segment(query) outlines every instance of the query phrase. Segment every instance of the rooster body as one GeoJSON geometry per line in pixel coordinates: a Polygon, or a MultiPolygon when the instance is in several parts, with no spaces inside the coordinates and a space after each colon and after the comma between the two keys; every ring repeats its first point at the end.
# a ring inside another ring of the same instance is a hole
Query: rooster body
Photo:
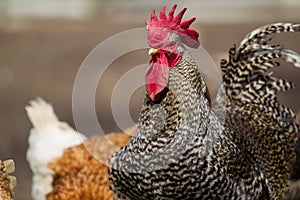
{"type": "Polygon", "coordinates": [[[166,16],[164,6],[158,18],[153,11],[150,21],[146,20],[149,45],[153,48],[149,52],[152,57],[146,76],[146,84],[147,94],[139,118],[139,122],[137,130],[128,143],[109,159],[110,165],[110,177],[116,197],[122,199],[282,199],[287,191],[287,182],[290,173],[289,164],[295,160],[294,146],[299,128],[295,121],[295,113],[278,102],[277,92],[293,89],[293,84],[285,80],[277,79],[266,71],[280,64],[272,60],[280,57],[298,67],[300,63],[300,58],[298,54],[281,46],[268,44],[270,36],[275,33],[300,31],[300,25],[280,23],[266,26],[256,30],[247,36],[242,42],[240,48],[232,47],[229,53],[229,59],[221,62],[224,83],[219,92],[216,109],[212,109],[208,90],[195,62],[186,49],[185,45],[195,48],[199,45],[197,33],[188,27],[195,19],[180,22],[185,9],[175,16],[176,4],[166,16]],[[224,116],[218,112],[221,108],[224,112],[224,116]],[[225,104],[222,108],[222,102],[225,98],[225,104]]]}
{"type": "Polygon", "coordinates": [[[218,198],[218,193],[223,194],[222,198],[227,199],[234,196],[238,198],[240,194],[245,194],[246,199],[254,199],[259,197],[252,193],[252,180],[262,190],[264,181],[262,175],[259,171],[255,172],[249,159],[244,158],[244,164],[248,164],[249,171],[246,171],[252,179],[248,184],[244,180],[237,181],[229,177],[225,168],[226,156],[233,160],[238,158],[241,153],[239,149],[228,136],[224,132],[224,127],[210,109],[208,100],[205,98],[206,88],[203,81],[191,59],[188,63],[185,59],[185,62],[179,63],[174,70],[170,72],[170,82],[169,86],[170,90],[159,106],[146,99],[141,112],[140,121],[137,132],[125,147],[117,154],[120,168],[117,166],[112,165],[112,175],[123,179],[114,185],[118,188],[120,186],[125,194],[129,193],[130,199],[207,199],[218,198]],[[184,68],[194,68],[191,74],[198,74],[192,82],[198,83],[195,87],[191,87],[191,83],[187,81],[178,82],[178,81],[171,82],[172,79],[177,80],[181,79],[183,75],[179,71],[185,71],[184,68]],[[185,88],[185,94],[180,88],[185,88]],[[202,117],[197,117],[200,112],[202,117]],[[115,168],[120,170],[115,172],[115,168]],[[171,108],[179,108],[169,110],[171,108]]]}

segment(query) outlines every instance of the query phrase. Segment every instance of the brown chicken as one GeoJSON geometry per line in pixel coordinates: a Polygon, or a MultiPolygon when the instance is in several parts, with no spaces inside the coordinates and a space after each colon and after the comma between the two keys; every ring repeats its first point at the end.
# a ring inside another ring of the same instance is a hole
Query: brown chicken
{"type": "Polygon", "coordinates": [[[14,172],[15,168],[13,160],[9,160],[3,161],[0,160],[0,200],[12,200],[13,198],[13,190],[16,185],[16,178],[13,176],[7,174],[14,172]]]}
{"type": "Polygon", "coordinates": [[[113,193],[110,189],[110,185],[108,173],[108,167],[106,163],[103,163],[110,155],[118,150],[118,147],[124,146],[128,141],[130,137],[129,133],[134,131],[134,128],[126,130],[126,133],[109,133],[106,137],[98,136],[94,136],[89,138],[82,144],[66,149],[61,157],[56,159],[47,166],[54,171],[53,189],[47,196],[48,200],[101,200],[109,200],[113,199],[113,193]],[[108,140],[112,142],[107,142],[108,140]]]}

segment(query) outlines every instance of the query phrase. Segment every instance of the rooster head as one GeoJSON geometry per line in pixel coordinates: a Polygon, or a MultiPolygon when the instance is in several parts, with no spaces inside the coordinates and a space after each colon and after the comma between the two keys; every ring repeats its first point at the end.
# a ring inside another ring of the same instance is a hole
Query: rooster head
{"type": "Polygon", "coordinates": [[[188,20],[181,22],[182,18],[187,8],[182,9],[175,17],[174,15],[177,5],[175,4],[166,16],[165,10],[165,6],[162,7],[159,17],[157,17],[153,9],[150,20],[146,19],[146,26],[149,46],[152,48],[149,51],[149,55],[151,56],[150,65],[148,68],[146,75],[146,89],[149,96],[152,101],[156,101],[162,97],[159,95],[167,86],[168,82],[169,70],[171,69],[179,63],[182,57],[182,52],[178,52],[178,47],[183,44],[184,44],[192,48],[197,48],[200,44],[198,39],[199,33],[196,31],[188,27],[194,22],[196,18],[192,18],[188,20]]]}

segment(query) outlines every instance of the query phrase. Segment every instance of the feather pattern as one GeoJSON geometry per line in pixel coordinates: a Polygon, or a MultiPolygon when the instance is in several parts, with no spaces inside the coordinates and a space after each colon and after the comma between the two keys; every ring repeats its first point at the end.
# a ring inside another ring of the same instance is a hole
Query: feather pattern
{"type": "Polygon", "coordinates": [[[299,24],[283,23],[276,23],[259,28],[248,34],[237,49],[235,45],[230,49],[228,60],[223,59],[221,62],[221,67],[223,74],[224,85],[227,101],[227,109],[225,125],[232,138],[244,151],[249,153],[266,179],[270,196],[273,199],[283,198],[287,185],[287,180],[290,175],[289,163],[293,162],[295,158],[294,146],[296,139],[296,135],[299,131],[299,125],[295,123],[295,113],[289,108],[280,103],[278,97],[278,92],[282,92],[290,90],[295,87],[293,83],[286,80],[277,78],[269,71],[281,64],[274,59],[281,59],[298,67],[300,66],[300,56],[295,52],[280,45],[269,44],[274,34],[285,32],[300,32],[299,24]]]}
{"type": "MultiPolygon", "coordinates": [[[[176,66],[169,70],[168,87],[163,98],[158,102],[154,102],[146,95],[140,115],[137,131],[126,145],[110,157],[110,176],[115,194],[128,199],[250,199],[283,199],[287,191],[287,181],[290,176],[290,165],[295,159],[294,145],[296,144],[296,135],[299,131],[299,126],[295,121],[295,115],[293,111],[280,103],[277,96],[279,92],[283,92],[294,88],[294,84],[286,80],[276,78],[269,71],[281,64],[274,59],[280,59],[299,67],[299,54],[280,45],[269,44],[274,34],[285,32],[300,32],[299,24],[283,23],[277,23],[258,28],[246,36],[242,41],[239,47],[233,46],[229,51],[229,58],[221,61],[221,69],[223,73],[223,84],[216,100],[216,109],[211,109],[209,95],[205,82],[198,69],[197,65],[185,47],[181,37],[169,37],[167,41],[170,44],[174,42],[178,44],[177,53],[181,54],[181,59],[176,66]],[[222,116],[222,108],[226,113],[222,116]]],[[[164,6],[161,13],[166,13],[164,6]]],[[[153,39],[157,36],[153,31],[153,39]]],[[[165,18],[163,14],[159,18],[165,18]]]]}

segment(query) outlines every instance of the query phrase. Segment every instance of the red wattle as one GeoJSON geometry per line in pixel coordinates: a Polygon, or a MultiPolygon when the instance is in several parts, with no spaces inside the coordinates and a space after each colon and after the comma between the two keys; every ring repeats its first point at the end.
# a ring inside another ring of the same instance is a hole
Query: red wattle
{"type": "Polygon", "coordinates": [[[152,101],[156,101],[156,96],[166,88],[168,83],[169,71],[171,69],[180,61],[182,56],[179,54],[169,52],[159,49],[157,54],[152,55],[152,59],[150,61],[150,65],[147,71],[146,76],[146,89],[149,96],[152,101]]]}
{"type": "Polygon", "coordinates": [[[152,101],[155,101],[155,96],[159,93],[166,87],[168,83],[168,79],[169,69],[168,62],[166,56],[163,54],[156,54],[158,55],[153,55],[153,56],[150,62],[150,65],[147,71],[146,76],[146,89],[152,101]]]}

